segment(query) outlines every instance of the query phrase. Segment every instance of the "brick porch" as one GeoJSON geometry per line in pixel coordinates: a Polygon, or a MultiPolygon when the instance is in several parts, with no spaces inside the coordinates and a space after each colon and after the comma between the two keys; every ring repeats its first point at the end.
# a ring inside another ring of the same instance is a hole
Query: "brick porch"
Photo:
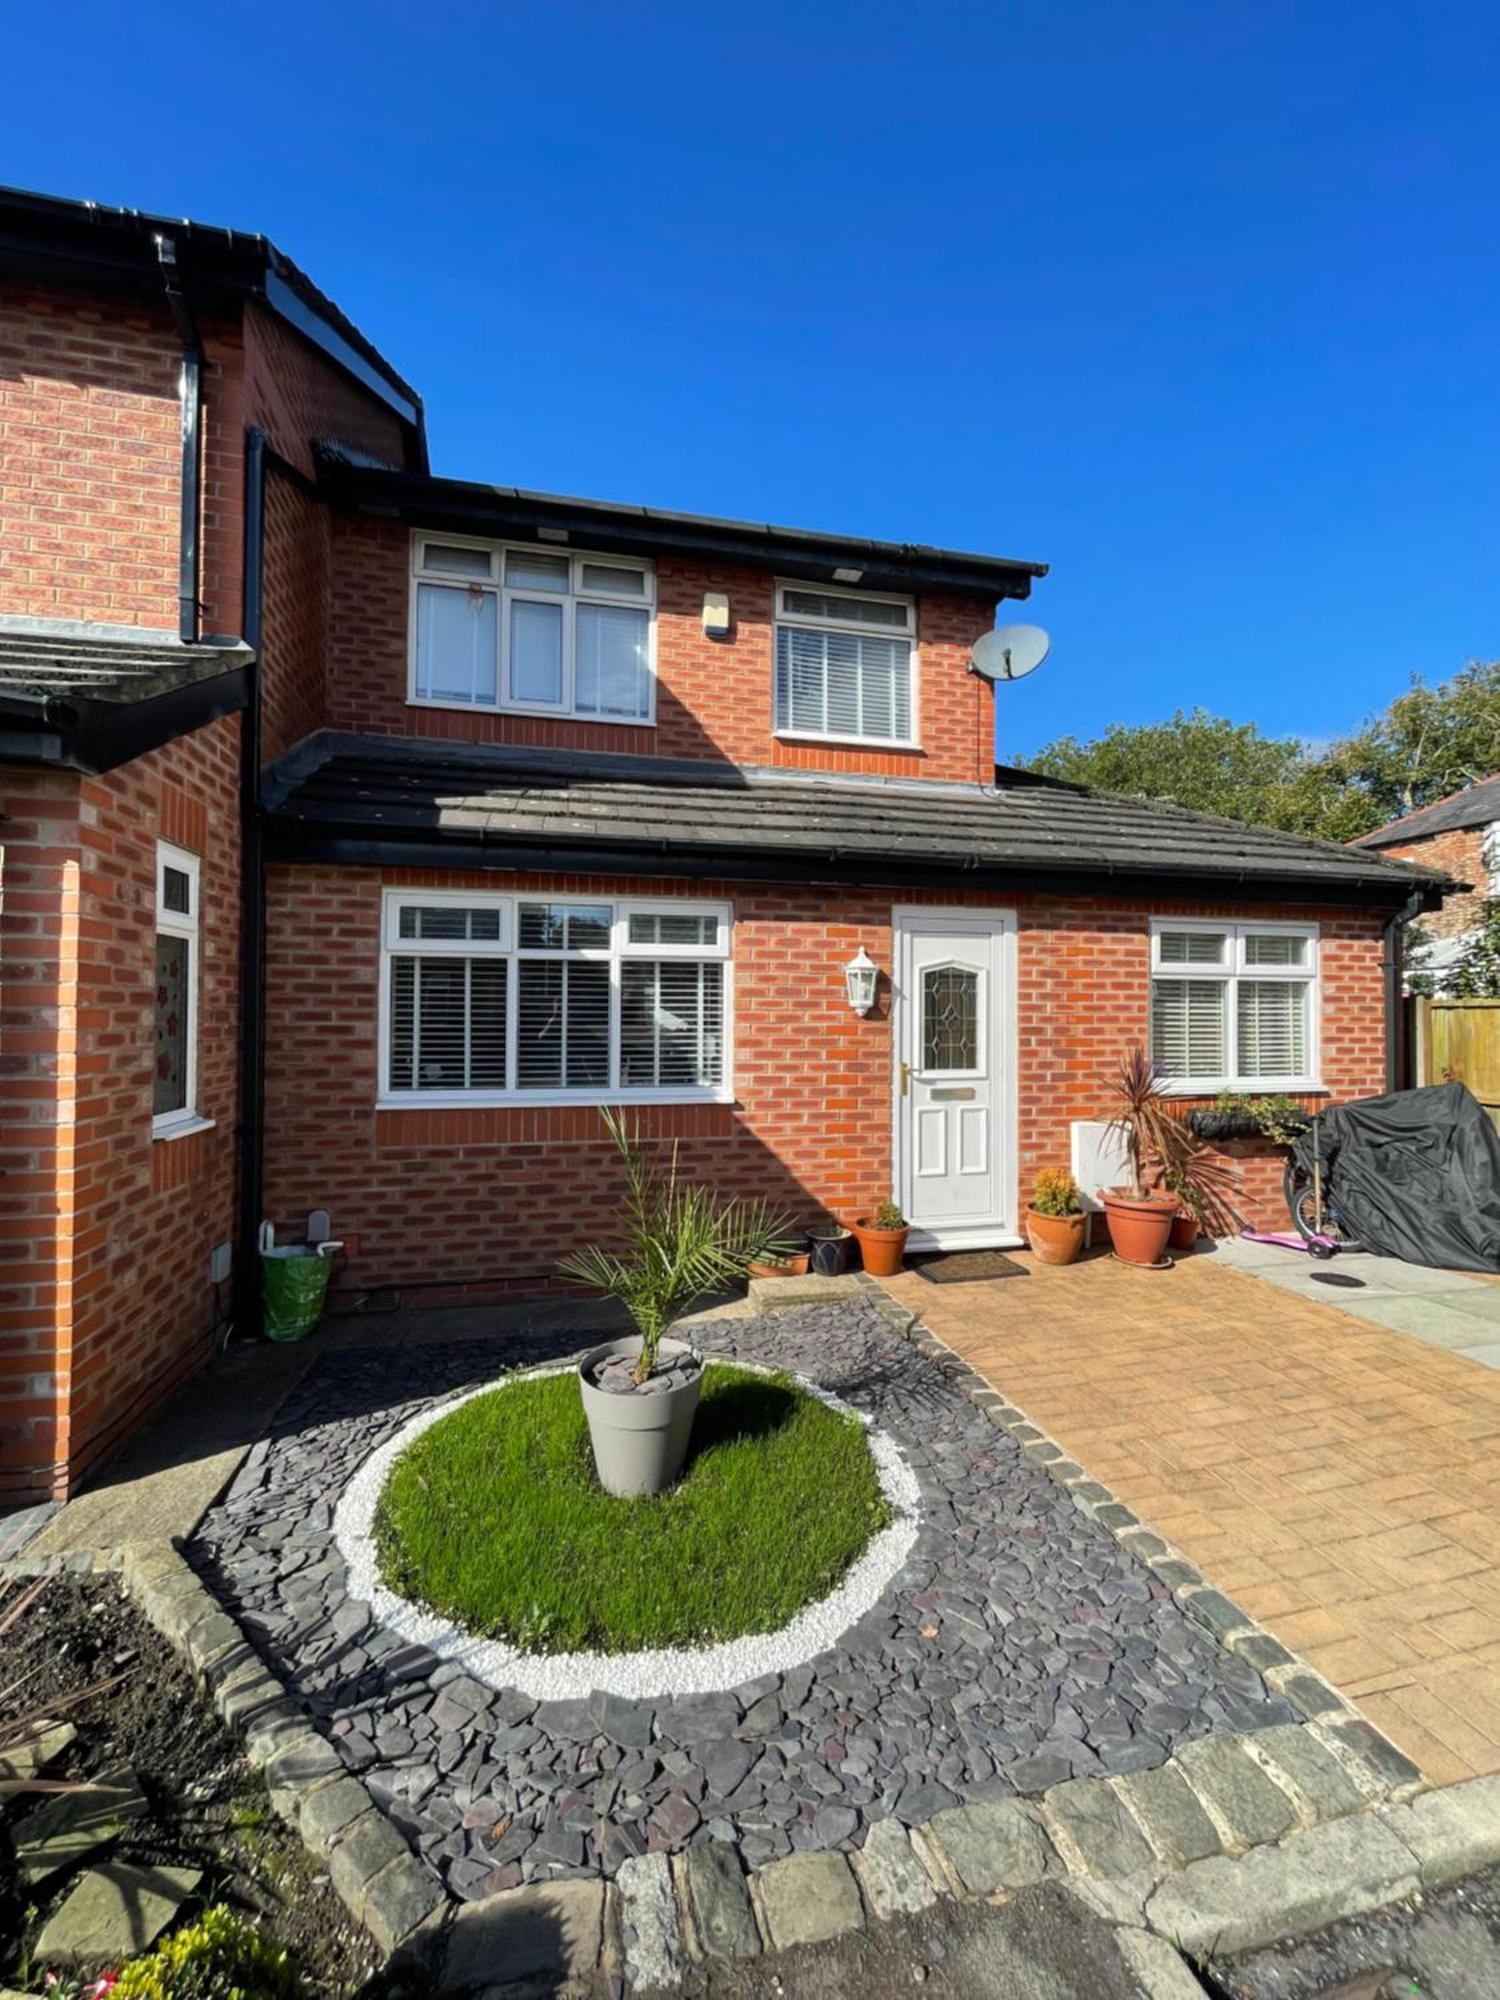
{"type": "Polygon", "coordinates": [[[1061,1271],[1028,1264],[1029,1277],[941,1288],[907,1272],[887,1283],[892,1293],[1150,1525],[1361,1708],[1439,1784],[1500,1768],[1500,1373],[1321,1304],[1290,1297],[1203,1254],[1166,1273],[1137,1272],[1099,1255],[1061,1271]]]}

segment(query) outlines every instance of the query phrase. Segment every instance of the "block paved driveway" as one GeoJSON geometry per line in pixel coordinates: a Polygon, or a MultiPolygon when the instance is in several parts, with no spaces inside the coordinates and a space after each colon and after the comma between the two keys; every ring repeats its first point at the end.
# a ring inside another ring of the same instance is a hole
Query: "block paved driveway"
{"type": "Polygon", "coordinates": [[[939,1287],[907,1271],[886,1287],[1067,1452],[1351,1700],[1439,1784],[1500,1770],[1500,1372],[1475,1360],[1266,1282],[1205,1251],[1164,1272],[1137,1271],[1099,1254],[1062,1270],[1025,1263],[1027,1277],[939,1287]]]}

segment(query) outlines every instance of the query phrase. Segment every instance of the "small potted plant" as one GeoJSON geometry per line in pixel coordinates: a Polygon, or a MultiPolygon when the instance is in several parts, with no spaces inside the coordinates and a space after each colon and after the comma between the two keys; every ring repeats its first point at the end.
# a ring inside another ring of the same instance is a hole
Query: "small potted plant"
{"type": "Polygon", "coordinates": [[[1076,1182],[1071,1174],[1060,1168],[1045,1168],[1038,1173],[1030,1202],[1024,1212],[1024,1223],[1028,1242],[1039,1264],[1065,1266],[1076,1260],[1083,1246],[1087,1218],[1076,1182]]]}
{"type": "Polygon", "coordinates": [[[773,1280],[808,1275],[810,1259],[805,1237],[800,1248],[793,1244],[786,1256],[775,1260],[753,1261],[747,1266],[747,1277],[756,1280],[773,1280]]]}
{"type": "Polygon", "coordinates": [[[909,1228],[901,1208],[894,1201],[886,1200],[877,1205],[870,1217],[855,1219],[853,1233],[859,1244],[864,1270],[874,1276],[896,1275],[902,1268],[909,1228]]]}
{"type": "Polygon", "coordinates": [[[578,1377],[598,1477],[606,1492],[623,1497],[660,1493],[676,1479],[684,1462],[702,1386],[703,1360],[689,1343],[669,1338],[670,1328],[696,1300],[740,1278],[751,1262],[781,1262],[795,1247],[763,1202],[728,1198],[679,1177],[675,1144],[665,1170],[646,1156],[615,1112],[600,1113],[624,1164],[626,1191],[622,1220],[627,1249],[619,1252],[592,1245],[559,1261],[563,1275],[624,1305],[638,1331],[595,1347],[578,1363],[578,1377]]]}
{"type": "Polygon", "coordinates": [[[1203,1227],[1202,1200],[1194,1186],[1186,1169],[1180,1164],[1167,1169],[1163,1177],[1163,1186],[1177,1198],[1179,1205],[1178,1212],[1172,1222],[1168,1239],[1168,1250],[1187,1254],[1195,1249],[1203,1227]]]}

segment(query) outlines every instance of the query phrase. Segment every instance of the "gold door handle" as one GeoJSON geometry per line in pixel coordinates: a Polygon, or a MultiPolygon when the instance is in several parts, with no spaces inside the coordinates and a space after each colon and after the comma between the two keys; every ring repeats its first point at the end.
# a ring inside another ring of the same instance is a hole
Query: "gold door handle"
{"type": "Polygon", "coordinates": [[[900,1064],[900,1093],[903,1098],[908,1094],[910,1077],[911,1072],[909,1063],[904,1060],[900,1064]]]}

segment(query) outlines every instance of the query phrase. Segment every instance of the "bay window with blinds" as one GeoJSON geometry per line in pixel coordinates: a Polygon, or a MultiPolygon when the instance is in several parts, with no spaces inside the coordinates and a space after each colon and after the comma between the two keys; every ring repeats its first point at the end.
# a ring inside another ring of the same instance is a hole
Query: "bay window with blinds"
{"type": "Polygon", "coordinates": [[[726,905],[391,891],[385,898],[381,992],[381,1100],[387,1104],[723,1100],[729,1092],[730,912],[726,905]]]}
{"type": "Polygon", "coordinates": [[[911,745],[915,743],[914,685],[915,609],[912,599],[837,592],[789,584],[778,586],[775,629],[774,724],[777,734],[792,737],[911,745]]]}
{"type": "Polygon", "coordinates": [[[1187,1091],[1318,1089],[1318,934],[1315,926],[1162,919],[1151,927],[1151,1054],[1168,1081],[1187,1091]]]}

